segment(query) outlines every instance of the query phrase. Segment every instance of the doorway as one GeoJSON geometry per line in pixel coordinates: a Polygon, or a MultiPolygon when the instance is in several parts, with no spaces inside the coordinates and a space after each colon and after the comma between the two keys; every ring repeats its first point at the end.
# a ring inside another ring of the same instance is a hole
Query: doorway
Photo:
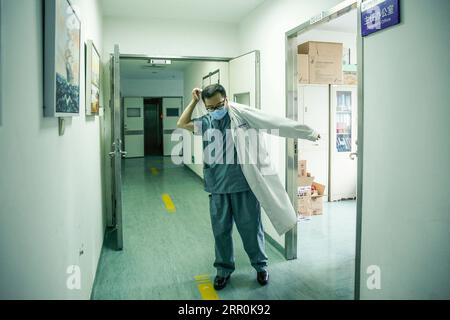
{"type": "Polygon", "coordinates": [[[321,139],[315,142],[288,139],[286,150],[286,188],[299,217],[298,228],[286,236],[287,250],[292,259],[298,258],[309,263],[313,269],[318,250],[334,259],[322,259],[321,265],[331,277],[337,268],[341,270],[340,280],[347,288],[351,288],[352,296],[357,297],[357,288],[359,287],[358,264],[359,255],[358,230],[361,200],[358,196],[362,183],[360,177],[361,169],[358,163],[358,142],[362,145],[362,108],[359,104],[362,91],[362,59],[358,1],[345,1],[335,7],[318,15],[286,33],[286,111],[287,117],[311,127],[321,134],[321,139]]]}
{"type": "Polygon", "coordinates": [[[163,149],[162,136],[163,132],[162,121],[162,98],[144,98],[144,145],[145,156],[159,156],[163,155],[163,149]]]}
{"type": "MultiPolygon", "coordinates": [[[[106,217],[107,225],[117,236],[116,249],[123,249],[122,208],[122,180],[124,161],[154,156],[170,157],[172,149],[177,142],[172,140],[172,134],[176,128],[177,121],[183,110],[185,100],[190,101],[192,87],[201,87],[206,78],[209,84],[217,81],[228,88],[228,94],[232,97],[237,92],[247,92],[251,107],[260,108],[259,89],[259,51],[254,51],[236,58],[180,57],[158,57],[121,54],[117,44],[109,64],[109,70],[103,79],[111,87],[105,99],[110,102],[110,108],[106,108],[102,127],[104,144],[105,180],[106,217]],[[190,67],[196,69],[184,78],[187,89],[170,80],[177,80],[177,74],[190,67]],[[149,83],[141,83],[133,80],[143,80],[149,74],[153,75],[149,83]],[[127,72],[136,75],[134,79],[127,79],[127,72]],[[238,74],[246,74],[247,83],[238,74]],[[115,165],[109,166],[110,161],[115,165]],[[175,93],[173,87],[178,89],[175,93]]],[[[201,140],[194,139],[191,151],[192,161],[184,165],[202,178],[201,162],[201,140]]],[[[198,117],[206,113],[204,106],[200,103],[193,116],[198,117]]],[[[144,169],[148,172],[158,175],[157,165],[144,169]]],[[[155,163],[166,163],[165,159],[158,159],[155,163]]]]}

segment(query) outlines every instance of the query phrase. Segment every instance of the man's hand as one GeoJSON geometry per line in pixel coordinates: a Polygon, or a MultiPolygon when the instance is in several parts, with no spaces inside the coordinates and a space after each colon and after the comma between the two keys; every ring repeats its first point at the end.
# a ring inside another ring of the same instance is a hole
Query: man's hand
{"type": "Polygon", "coordinates": [[[200,101],[201,95],[202,90],[199,88],[195,88],[194,90],[193,88],[192,94],[193,100],[196,102],[200,101]]]}

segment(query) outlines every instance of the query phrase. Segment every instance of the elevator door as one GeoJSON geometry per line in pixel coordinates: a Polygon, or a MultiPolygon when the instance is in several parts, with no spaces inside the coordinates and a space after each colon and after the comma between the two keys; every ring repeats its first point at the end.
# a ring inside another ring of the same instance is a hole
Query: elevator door
{"type": "Polygon", "coordinates": [[[162,126],[161,111],[162,99],[146,99],[144,103],[144,120],[145,142],[145,156],[162,155],[162,126]]]}

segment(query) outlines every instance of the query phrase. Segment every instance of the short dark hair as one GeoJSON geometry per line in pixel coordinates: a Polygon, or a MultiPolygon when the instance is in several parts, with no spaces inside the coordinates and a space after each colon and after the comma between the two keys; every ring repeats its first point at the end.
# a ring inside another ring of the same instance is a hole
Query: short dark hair
{"type": "Polygon", "coordinates": [[[222,85],[218,84],[213,84],[204,88],[202,92],[202,99],[204,103],[206,101],[204,100],[212,97],[218,93],[220,93],[223,97],[227,97],[225,88],[222,85]]]}

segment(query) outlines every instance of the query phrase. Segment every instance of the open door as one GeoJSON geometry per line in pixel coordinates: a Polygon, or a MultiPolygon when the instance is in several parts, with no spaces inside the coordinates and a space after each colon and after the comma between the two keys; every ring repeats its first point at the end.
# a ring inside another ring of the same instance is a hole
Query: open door
{"type": "Polygon", "coordinates": [[[177,122],[182,113],[183,105],[183,99],[175,97],[173,98],[162,98],[162,112],[163,134],[163,152],[164,156],[171,156],[172,150],[177,143],[171,140],[172,133],[177,129],[177,122]]]}
{"type": "Polygon", "coordinates": [[[251,52],[240,56],[229,61],[229,86],[228,95],[230,100],[235,102],[253,107],[259,109],[261,108],[260,103],[260,55],[259,51],[253,51],[251,52]]]}
{"type": "Polygon", "coordinates": [[[111,158],[111,170],[112,211],[112,222],[115,232],[116,250],[123,250],[122,208],[122,182],[121,171],[122,159],[126,154],[126,152],[122,151],[122,134],[121,130],[122,122],[121,107],[120,84],[120,59],[119,46],[115,44],[114,54],[111,58],[111,101],[111,125],[112,149],[109,154],[111,158]]]}

